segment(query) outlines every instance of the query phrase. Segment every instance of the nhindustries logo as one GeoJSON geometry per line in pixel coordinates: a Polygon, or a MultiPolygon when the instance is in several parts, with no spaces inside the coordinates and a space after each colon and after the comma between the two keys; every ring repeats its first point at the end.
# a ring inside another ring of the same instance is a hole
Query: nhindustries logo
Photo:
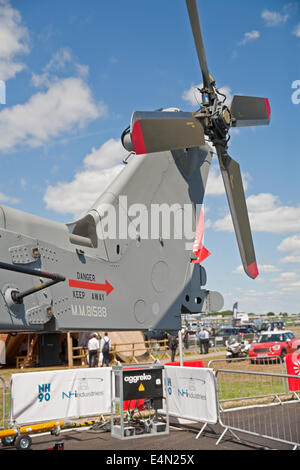
{"type": "Polygon", "coordinates": [[[182,389],[178,388],[177,392],[179,397],[187,398],[191,399],[204,400],[206,401],[206,394],[202,394],[197,392],[181,388],[182,389]]]}
{"type": "Polygon", "coordinates": [[[48,402],[49,401],[51,397],[50,392],[50,383],[46,384],[38,385],[38,399],[40,403],[44,401],[48,402]]]}

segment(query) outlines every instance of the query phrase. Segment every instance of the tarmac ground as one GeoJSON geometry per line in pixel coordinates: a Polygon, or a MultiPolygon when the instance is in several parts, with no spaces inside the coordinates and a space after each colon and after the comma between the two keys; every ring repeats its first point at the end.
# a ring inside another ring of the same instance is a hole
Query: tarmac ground
{"type": "MultiPolygon", "coordinates": [[[[112,458],[116,453],[121,456],[135,456],[142,455],[144,459],[155,459],[158,455],[167,453],[172,456],[178,455],[182,456],[193,455],[194,464],[199,456],[199,451],[235,451],[280,450],[293,450],[292,445],[254,436],[248,434],[227,432],[218,444],[218,441],[225,428],[219,424],[207,425],[198,438],[203,423],[179,422],[171,421],[175,418],[170,418],[170,430],[169,434],[147,436],[129,439],[118,439],[111,436],[109,421],[107,426],[103,428],[95,424],[89,427],[64,430],[57,436],[47,433],[31,435],[32,442],[30,450],[52,450],[55,445],[62,444],[63,450],[72,451],[97,451],[102,460],[112,458]]],[[[2,452],[16,450],[15,446],[1,448],[2,452]]]]}

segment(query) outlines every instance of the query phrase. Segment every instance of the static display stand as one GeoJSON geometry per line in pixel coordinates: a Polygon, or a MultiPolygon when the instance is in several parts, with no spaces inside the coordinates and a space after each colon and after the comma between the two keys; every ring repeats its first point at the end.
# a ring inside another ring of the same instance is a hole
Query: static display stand
{"type": "Polygon", "coordinates": [[[127,366],[113,366],[111,372],[111,388],[112,392],[111,411],[111,436],[120,439],[128,439],[158,435],[169,434],[169,423],[168,406],[166,396],[166,385],[163,373],[164,366],[160,364],[154,364],[143,364],[127,366]],[[163,417],[159,416],[158,411],[162,409],[164,404],[166,412],[163,417]],[[124,409],[126,408],[126,416],[124,416],[124,409]]]}

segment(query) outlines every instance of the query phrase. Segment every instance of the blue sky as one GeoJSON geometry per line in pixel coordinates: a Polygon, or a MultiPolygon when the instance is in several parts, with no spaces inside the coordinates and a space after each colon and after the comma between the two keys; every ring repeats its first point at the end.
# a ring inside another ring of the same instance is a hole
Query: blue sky
{"type": "MultiPolygon", "coordinates": [[[[175,106],[187,111],[194,111],[198,108],[193,90],[202,80],[184,0],[133,0],[129,2],[96,0],[42,0],[0,0],[0,79],[6,82],[6,105],[0,105],[0,203],[57,221],[70,222],[88,209],[112,178],[121,170],[124,154],[120,142],[120,135],[129,122],[133,111],[175,106]]],[[[230,154],[241,164],[260,275],[254,282],[241,272],[237,246],[228,215],[228,207],[219,171],[214,158],[205,199],[206,218],[205,244],[212,254],[204,263],[208,278],[207,288],[221,292],[225,301],[224,309],[229,308],[238,300],[240,311],[261,313],[272,312],[300,313],[300,237],[299,144],[300,104],[293,103],[292,96],[298,90],[291,87],[298,79],[300,88],[300,1],[263,0],[239,1],[235,0],[208,2],[199,0],[198,5],[210,72],[229,97],[235,94],[269,97],[272,110],[271,126],[267,127],[239,129],[231,134],[230,154]]]]}

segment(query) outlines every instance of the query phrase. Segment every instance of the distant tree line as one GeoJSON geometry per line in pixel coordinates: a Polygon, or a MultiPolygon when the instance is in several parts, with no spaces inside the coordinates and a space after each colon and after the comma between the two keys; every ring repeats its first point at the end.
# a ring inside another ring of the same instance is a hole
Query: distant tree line
{"type": "MultiPolygon", "coordinates": [[[[205,316],[215,316],[219,315],[224,316],[231,316],[233,315],[233,311],[231,310],[226,310],[224,311],[211,313],[207,315],[202,315],[205,316]]],[[[287,317],[289,313],[285,312],[280,312],[279,314],[272,312],[268,312],[265,316],[271,317],[272,316],[280,316],[287,317]]],[[[258,315],[252,312],[247,314],[250,317],[256,316],[258,315]]],[[[298,314],[299,316],[300,314],[300,313],[298,314]]]]}

